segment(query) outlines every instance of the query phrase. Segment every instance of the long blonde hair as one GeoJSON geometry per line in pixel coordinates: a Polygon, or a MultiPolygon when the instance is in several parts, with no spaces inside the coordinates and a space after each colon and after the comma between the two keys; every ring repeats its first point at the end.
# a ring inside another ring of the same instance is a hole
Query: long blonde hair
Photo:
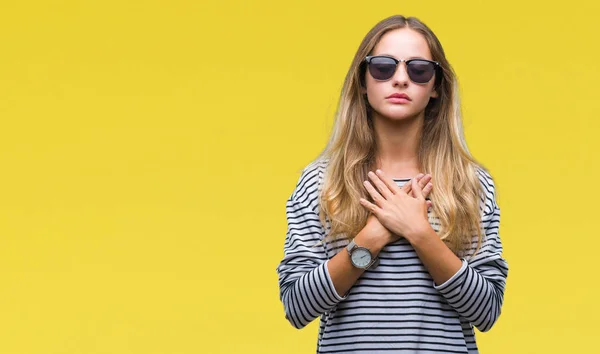
{"type": "Polygon", "coordinates": [[[432,174],[434,187],[428,198],[432,201],[432,214],[438,217],[440,225],[439,236],[455,254],[459,255],[470,248],[475,234],[478,240],[475,254],[479,250],[483,237],[479,226],[481,219],[479,202],[483,191],[475,168],[483,168],[469,153],[464,137],[456,76],[444,53],[442,46],[433,32],[417,18],[397,15],[382,20],[369,31],[358,48],[344,82],[330,140],[318,157],[328,161],[324,180],[319,196],[320,218],[323,223],[331,223],[327,238],[352,238],[365,226],[369,213],[359,202],[359,197],[370,199],[362,183],[367,178],[367,172],[375,167],[377,148],[367,100],[360,90],[365,84],[366,67],[363,59],[370,54],[383,35],[390,30],[407,27],[423,35],[429,46],[433,60],[440,62],[442,70],[436,73],[435,87],[440,97],[431,99],[425,109],[425,115],[418,155],[420,172],[432,174]]]}

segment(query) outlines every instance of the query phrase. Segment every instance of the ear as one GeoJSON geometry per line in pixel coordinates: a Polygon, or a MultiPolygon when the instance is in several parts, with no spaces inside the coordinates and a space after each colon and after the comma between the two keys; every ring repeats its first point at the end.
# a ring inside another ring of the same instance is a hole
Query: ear
{"type": "Polygon", "coordinates": [[[430,96],[432,98],[438,98],[439,94],[438,96],[437,90],[433,90],[430,96]]]}

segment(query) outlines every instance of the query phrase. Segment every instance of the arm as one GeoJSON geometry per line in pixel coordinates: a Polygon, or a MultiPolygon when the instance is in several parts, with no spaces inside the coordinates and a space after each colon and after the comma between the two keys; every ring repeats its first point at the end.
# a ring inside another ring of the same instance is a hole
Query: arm
{"type": "MultiPolygon", "coordinates": [[[[311,208],[291,199],[287,203],[288,230],[284,247],[284,257],[277,269],[279,276],[280,298],[284,306],[286,317],[293,326],[300,329],[322,314],[332,309],[341,301],[345,299],[348,291],[364,271],[352,265],[348,254],[343,247],[331,260],[327,258],[324,244],[317,244],[324,235],[322,228],[316,225],[319,221],[316,213],[312,212],[311,208]]],[[[377,246],[373,243],[361,242],[365,234],[359,234],[355,239],[356,243],[374,250],[377,246]]],[[[380,247],[375,253],[379,253],[380,247]]]]}
{"type": "MultiPolygon", "coordinates": [[[[295,328],[302,328],[322,314],[332,309],[345,298],[348,291],[364,271],[353,266],[347,253],[343,247],[333,258],[328,259],[327,252],[323,243],[319,243],[325,235],[325,230],[318,217],[317,206],[317,187],[318,171],[305,170],[299,181],[297,186],[286,204],[286,212],[288,225],[284,249],[284,256],[277,268],[279,278],[280,298],[284,306],[286,317],[295,328]]],[[[370,248],[373,253],[377,254],[383,246],[377,240],[384,238],[368,237],[374,233],[366,232],[364,228],[355,238],[356,243],[362,246],[370,248]]]]}
{"type": "MultiPolygon", "coordinates": [[[[325,235],[325,230],[318,216],[318,188],[320,172],[314,165],[309,165],[305,170],[287,203],[288,230],[284,247],[284,257],[277,269],[279,276],[280,298],[283,303],[287,318],[295,328],[302,328],[318,316],[332,309],[341,301],[345,299],[349,291],[364,271],[353,266],[345,249],[341,247],[336,255],[329,259],[325,245],[321,242],[325,235]]],[[[393,240],[393,234],[379,222],[377,217],[371,214],[367,219],[366,224],[354,238],[357,245],[368,248],[375,258],[384,246],[393,240]]],[[[430,180],[420,175],[414,179],[422,189],[430,180]]],[[[405,193],[411,193],[411,184],[402,187],[405,193]]],[[[426,196],[431,191],[429,187],[422,192],[426,196]]]]}
{"type": "Polygon", "coordinates": [[[415,249],[434,280],[434,287],[462,317],[466,318],[482,332],[488,331],[498,319],[501,311],[508,269],[507,261],[502,257],[502,245],[499,235],[500,209],[496,202],[493,180],[484,172],[482,182],[485,188],[486,194],[483,210],[482,223],[484,234],[482,246],[477,255],[468,260],[464,258],[460,259],[453,254],[443,241],[439,239],[433,230],[425,232],[411,241],[415,249]]]}

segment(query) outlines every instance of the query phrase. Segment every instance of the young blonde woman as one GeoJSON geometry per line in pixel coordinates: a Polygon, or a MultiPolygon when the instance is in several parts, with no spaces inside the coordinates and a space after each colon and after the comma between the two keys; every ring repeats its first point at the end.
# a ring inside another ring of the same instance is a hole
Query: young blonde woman
{"type": "Polygon", "coordinates": [[[344,83],[332,135],[323,152],[304,169],[286,205],[288,228],[284,246],[284,256],[277,268],[281,298],[287,320],[298,329],[320,316],[317,353],[478,353],[474,330],[489,331],[500,315],[508,270],[499,235],[500,214],[494,182],[489,172],[469,154],[464,138],[456,77],[436,36],[427,26],[414,17],[392,16],[374,26],[360,44],[344,83]]]}

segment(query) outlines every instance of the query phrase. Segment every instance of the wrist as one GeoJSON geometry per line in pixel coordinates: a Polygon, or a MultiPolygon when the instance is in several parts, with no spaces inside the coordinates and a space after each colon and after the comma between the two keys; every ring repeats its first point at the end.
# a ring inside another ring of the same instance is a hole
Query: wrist
{"type": "Polygon", "coordinates": [[[386,240],[384,238],[380,237],[373,236],[362,232],[360,232],[355,236],[354,241],[358,246],[368,248],[373,257],[377,256],[386,244],[386,240]]]}
{"type": "Polygon", "coordinates": [[[429,223],[421,228],[417,229],[412,233],[405,237],[415,248],[419,246],[422,242],[425,242],[433,237],[438,237],[437,233],[434,230],[429,223]]]}

